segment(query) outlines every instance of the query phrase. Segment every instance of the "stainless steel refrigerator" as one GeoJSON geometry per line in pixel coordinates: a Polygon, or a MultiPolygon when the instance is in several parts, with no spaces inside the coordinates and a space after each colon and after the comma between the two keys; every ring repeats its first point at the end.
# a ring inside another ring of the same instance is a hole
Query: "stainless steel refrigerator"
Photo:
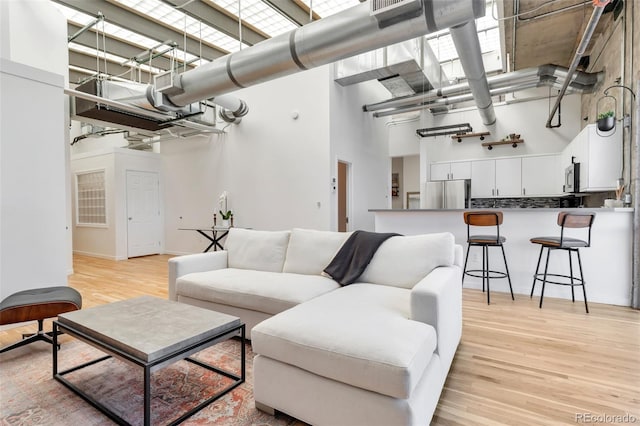
{"type": "Polygon", "coordinates": [[[449,180],[447,181],[430,181],[425,183],[425,202],[423,208],[428,209],[464,209],[469,208],[470,202],[470,190],[471,180],[449,180]]]}

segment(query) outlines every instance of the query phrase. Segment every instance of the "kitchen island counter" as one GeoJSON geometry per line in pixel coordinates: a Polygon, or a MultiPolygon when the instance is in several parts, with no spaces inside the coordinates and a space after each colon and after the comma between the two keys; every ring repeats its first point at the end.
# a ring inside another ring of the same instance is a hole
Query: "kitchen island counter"
{"type": "MultiPolygon", "coordinates": [[[[531,238],[541,236],[559,236],[560,228],[557,224],[558,213],[562,211],[595,212],[596,216],[592,230],[591,247],[581,249],[581,254],[588,301],[625,306],[630,306],[631,294],[633,222],[633,208],[502,208],[498,209],[485,208],[481,209],[413,209],[409,210],[387,209],[370,209],[375,217],[375,232],[395,232],[407,235],[448,231],[454,235],[457,243],[463,246],[466,254],[467,228],[463,220],[463,211],[502,211],[504,219],[499,231],[507,240],[504,246],[516,299],[529,296],[540,249],[539,245],[530,243],[531,238]]],[[[569,275],[568,257],[564,252],[551,253],[549,272],[569,275]]],[[[544,296],[571,299],[571,290],[565,286],[547,285],[544,296]]],[[[481,250],[472,250],[469,258],[468,269],[481,269],[481,250]]],[[[491,269],[500,270],[504,268],[499,250],[490,249],[491,269]]],[[[497,280],[491,287],[492,291],[509,292],[506,280],[497,280]]],[[[481,278],[466,277],[465,287],[482,288],[481,278]]],[[[586,239],[586,232],[568,229],[567,234],[586,239]]],[[[576,304],[583,298],[579,290],[576,294],[576,304]]],[[[541,287],[538,283],[534,297],[539,297],[541,287]]],[[[471,233],[484,233],[481,227],[471,233]]],[[[577,261],[573,263],[577,270],[577,261]]]]}

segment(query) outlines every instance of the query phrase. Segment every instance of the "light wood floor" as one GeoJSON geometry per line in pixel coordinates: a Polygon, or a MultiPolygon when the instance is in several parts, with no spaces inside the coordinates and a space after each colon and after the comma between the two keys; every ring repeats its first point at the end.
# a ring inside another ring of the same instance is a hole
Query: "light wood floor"
{"type": "MultiPolygon", "coordinates": [[[[492,305],[487,306],[485,296],[479,291],[466,288],[463,292],[464,304],[464,320],[463,337],[433,420],[434,425],[554,425],[604,422],[613,423],[640,423],[640,312],[628,308],[590,303],[591,314],[585,314],[583,303],[547,298],[542,310],[537,307],[538,299],[518,294],[514,303],[505,293],[492,292],[492,305]]],[[[150,256],[118,262],[76,255],[74,262],[74,274],[69,278],[70,285],[82,293],[84,308],[146,294],[167,298],[167,261],[170,256],[150,256]]],[[[33,330],[36,324],[0,331],[0,346],[19,340],[21,333],[33,330]]]]}

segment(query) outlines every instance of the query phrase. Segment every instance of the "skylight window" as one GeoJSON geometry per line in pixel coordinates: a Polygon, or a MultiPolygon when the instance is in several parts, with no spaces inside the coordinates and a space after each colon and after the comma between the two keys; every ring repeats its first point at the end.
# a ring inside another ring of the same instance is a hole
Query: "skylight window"
{"type": "MultiPolygon", "coordinates": [[[[242,0],[241,5],[241,15],[242,21],[251,25],[268,35],[272,37],[285,33],[297,28],[297,25],[292,22],[276,11],[261,0],[242,0]]],[[[239,13],[238,6],[239,0],[209,0],[222,7],[236,17],[239,13]]]]}
{"type": "Polygon", "coordinates": [[[326,17],[337,13],[357,5],[360,4],[360,0],[302,0],[302,2],[312,9],[312,11],[316,13],[321,17],[326,17]]]}
{"type": "MultiPolygon", "coordinates": [[[[141,12],[154,19],[172,27],[177,31],[182,32],[186,32],[196,39],[201,38],[206,42],[229,52],[234,52],[240,50],[240,45],[239,41],[187,15],[179,10],[168,5],[158,0],[113,0],[119,3],[141,12]]],[[[243,43],[242,48],[249,47],[243,43]]]]}
{"type": "MultiPolygon", "coordinates": [[[[69,45],[69,50],[75,51],[86,54],[92,56],[99,56],[99,64],[102,72],[108,71],[108,63],[107,66],[107,70],[104,70],[104,62],[105,56],[108,61],[114,62],[120,64],[124,64],[128,59],[123,57],[100,51],[100,52],[93,48],[88,47],[71,42],[69,45]]],[[[142,70],[153,73],[158,73],[164,71],[155,67],[150,67],[147,65],[141,64],[143,65],[139,65],[142,70]]]]}
{"type": "MultiPolygon", "coordinates": [[[[159,41],[150,38],[142,35],[105,21],[97,24],[94,29],[101,33],[104,24],[104,32],[111,37],[115,38],[130,44],[138,45],[141,49],[141,53],[146,49],[151,49],[159,45],[159,41]]],[[[95,17],[86,14],[72,9],[58,3],[51,3],[61,11],[68,21],[76,24],[82,27],[87,24],[93,21],[95,17]]],[[[197,66],[209,61],[200,59],[196,56],[177,49],[174,53],[178,59],[191,63],[197,66]]],[[[102,39],[100,39],[100,45],[102,48],[102,39]]]]}

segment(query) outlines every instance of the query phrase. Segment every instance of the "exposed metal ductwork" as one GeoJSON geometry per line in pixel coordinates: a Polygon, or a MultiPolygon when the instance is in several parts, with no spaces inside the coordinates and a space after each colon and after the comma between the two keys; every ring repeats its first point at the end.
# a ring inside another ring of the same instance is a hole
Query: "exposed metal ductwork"
{"type": "Polygon", "coordinates": [[[208,120],[201,120],[208,101],[223,106],[220,116],[224,121],[237,123],[248,111],[246,103],[226,93],[342,59],[474,20],[485,14],[485,0],[399,0],[391,2],[368,2],[262,42],[181,74],[170,72],[156,76],[154,83],[142,89],[128,85],[123,91],[120,84],[99,80],[77,90],[94,96],[107,98],[104,102],[93,98],[85,102],[76,98],[76,114],[93,119],[153,131],[163,130],[169,126],[181,126],[204,131],[217,131],[208,120]]]}
{"type": "MultiPolygon", "coordinates": [[[[374,117],[382,117],[394,114],[428,108],[439,105],[450,105],[468,101],[475,98],[472,94],[468,81],[419,94],[389,100],[363,106],[364,111],[375,112],[374,117]]],[[[560,87],[567,79],[568,73],[566,68],[554,65],[544,65],[542,66],[496,75],[487,78],[490,96],[494,96],[541,86],[560,87]]],[[[577,72],[569,82],[569,87],[576,91],[589,93],[602,77],[602,73],[593,73],[577,72]]]]}
{"type": "Polygon", "coordinates": [[[92,80],[75,89],[66,89],[65,93],[75,97],[75,102],[71,104],[73,116],[82,121],[93,123],[112,123],[123,129],[134,131],[141,131],[148,134],[152,134],[167,130],[171,130],[180,135],[186,133],[217,133],[221,131],[215,127],[215,106],[206,101],[194,103],[175,112],[159,111],[150,104],[147,98],[148,86],[144,84],[126,81],[92,80]]]}
{"type": "Polygon", "coordinates": [[[334,81],[342,86],[346,86],[372,80],[378,80],[394,97],[407,96],[433,89],[439,88],[450,83],[436,56],[431,47],[424,37],[414,39],[392,45],[336,62],[336,77],[334,81]]]}
{"type": "Polygon", "coordinates": [[[215,98],[215,102],[222,107],[219,111],[219,117],[227,123],[239,123],[242,117],[246,115],[249,110],[247,105],[244,101],[229,95],[223,95],[215,98]]]}
{"type": "Polygon", "coordinates": [[[374,8],[379,2],[367,2],[273,38],[266,40],[246,49],[231,54],[174,77],[171,92],[158,93],[154,97],[159,104],[168,104],[180,107],[205,99],[213,98],[232,91],[333,62],[351,56],[471,21],[485,14],[485,2],[481,0],[402,0],[387,7],[374,8]]]}
{"type": "Polygon", "coordinates": [[[471,20],[461,25],[450,28],[450,33],[458,54],[460,62],[466,76],[469,88],[472,94],[484,125],[492,125],[496,122],[496,117],[484,67],[475,21],[471,20]]]}

